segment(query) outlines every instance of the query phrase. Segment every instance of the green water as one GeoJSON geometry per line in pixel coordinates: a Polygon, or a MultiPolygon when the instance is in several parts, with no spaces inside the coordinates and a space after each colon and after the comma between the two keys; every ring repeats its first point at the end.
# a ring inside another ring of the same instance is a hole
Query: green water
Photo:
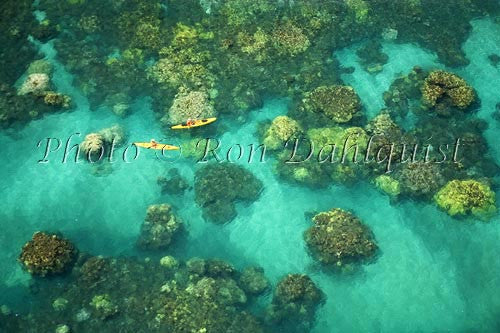
{"type": "MultiPolygon", "coordinates": [[[[0,131],[0,144],[2,151],[0,194],[2,205],[0,214],[0,304],[5,304],[22,317],[27,311],[37,312],[37,308],[29,305],[38,298],[29,289],[32,278],[17,261],[22,246],[39,230],[59,232],[74,243],[81,252],[111,257],[128,256],[158,258],[169,253],[182,260],[195,256],[207,258],[217,257],[232,263],[238,269],[251,265],[260,265],[273,286],[287,273],[307,273],[326,296],[324,304],[318,308],[312,332],[497,332],[500,328],[500,262],[498,258],[500,231],[500,218],[496,216],[486,223],[470,218],[461,221],[451,217],[431,202],[412,200],[392,201],[365,178],[353,186],[332,183],[325,188],[313,188],[287,182],[276,174],[273,158],[269,155],[265,162],[238,162],[263,182],[263,191],[254,203],[237,203],[237,215],[230,223],[219,225],[208,222],[202,216],[202,210],[195,202],[195,191],[191,189],[181,196],[162,194],[156,178],[175,166],[191,185],[197,170],[204,166],[183,157],[172,163],[158,160],[151,151],[141,151],[140,159],[126,164],[118,158],[109,174],[96,176],[90,163],[62,163],[62,150],[49,155],[50,163],[40,165],[44,150],[36,144],[50,137],[64,140],[74,133],[83,133],[74,143],[79,143],[85,134],[119,123],[127,132],[128,142],[156,139],[179,145],[186,137],[162,129],[154,113],[151,98],[143,95],[133,100],[128,117],[118,117],[105,107],[91,107],[88,99],[75,82],[75,76],[60,60],[53,41],[46,44],[33,41],[41,55],[54,65],[53,82],[57,91],[72,96],[74,110],[46,115],[21,126],[17,124],[0,131]],[[302,233],[311,226],[310,213],[330,210],[335,207],[351,211],[371,229],[379,249],[376,260],[359,266],[353,274],[339,274],[323,269],[308,251],[302,233]],[[186,223],[187,235],[183,243],[166,251],[150,254],[138,251],[135,245],[148,205],[166,202],[175,206],[177,214],[186,223]]],[[[398,75],[405,75],[416,65],[426,69],[448,69],[460,75],[477,91],[481,104],[476,116],[489,124],[485,136],[491,156],[500,165],[500,149],[497,143],[500,123],[491,117],[500,98],[500,69],[491,65],[487,55],[500,51],[500,26],[491,17],[471,21],[472,30],[462,48],[470,64],[457,69],[444,66],[434,52],[416,44],[383,41],[383,51],[390,57],[380,73],[372,74],[364,71],[355,52],[360,43],[336,50],[332,54],[343,67],[355,67],[355,72],[341,74],[342,81],[356,89],[368,120],[375,117],[384,106],[383,94],[398,75]]],[[[210,135],[220,139],[224,148],[239,143],[246,146],[259,143],[258,125],[288,112],[294,106],[290,99],[268,96],[261,108],[253,109],[244,116],[220,116],[210,135]]],[[[258,301],[265,304],[270,302],[273,293],[268,293],[258,301]]]]}

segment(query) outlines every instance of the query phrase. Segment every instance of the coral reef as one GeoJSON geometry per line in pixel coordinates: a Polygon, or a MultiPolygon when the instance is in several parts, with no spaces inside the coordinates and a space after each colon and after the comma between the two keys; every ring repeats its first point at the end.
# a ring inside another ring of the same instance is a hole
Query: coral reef
{"type": "Polygon", "coordinates": [[[224,278],[233,277],[236,272],[236,268],[235,270],[234,266],[227,262],[219,259],[210,259],[205,261],[206,265],[206,272],[207,276],[214,277],[220,277],[224,278]]]}
{"type": "Polygon", "coordinates": [[[307,50],[310,45],[310,41],[300,28],[296,26],[290,22],[284,24],[279,26],[273,31],[272,36],[273,45],[277,49],[278,53],[287,54],[285,55],[294,56],[307,50]]]}
{"type": "Polygon", "coordinates": [[[118,312],[118,307],[110,300],[110,296],[107,294],[103,294],[101,295],[95,295],[89,305],[92,307],[98,317],[103,320],[108,318],[114,315],[118,312]]]}
{"type": "Polygon", "coordinates": [[[184,141],[180,144],[181,150],[183,157],[185,157],[190,158],[194,160],[198,160],[202,159],[204,155],[203,142],[203,141],[207,139],[200,137],[195,137],[191,139],[184,141]]]}
{"type": "Polygon", "coordinates": [[[77,250],[76,249],[71,242],[58,236],[58,235],[41,232],[36,232],[30,241],[25,244],[19,257],[19,260],[26,270],[33,275],[43,276],[63,273],[65,271],[69,268],[75,259],[77,250]]]}
{"type": "Polygon", "coordinates": [[[30,75],[33,74],[45,74],[50,77],[51,73],[52,75],[53,68],[52,64],[46,60],[42,59],[40,60],[36,60],[30,63],[28,68],[26,72],[26,74],[30,75]]]}
{"type": "Polygon", "coordinates": [[[307,161],[296,164],[292,164],[284,163],[291,158],[291,152],[287,150],[278,155],[279,161],[276,169],[279,175],[296,182],[309,185],[316,187],[321,187],[328,186],[332,181],[348,184],[353,184],[362,177],[366,172],[365,168],[358,163],[361,161],[365,152],[368,139],[366,132],[361,127],[356,127],[342,128],[338,126],[333,127],[317,128],[313,128],[307,131],[306,136],[310,143],[304,142],[298,146],[296,155],[293,159],[296,161],[307,161]],[[315,156],[305,160],[310,152],[309,147],[314,148],[315,156]]]}
{"type": "MultiPolygon", "coordinates": [[[[112,149],[113,146],[117,147],[124,143],[126,137],[124,129],[120,125],[116,124],[110,127],[99,130],[99,131],[87,134],[84,139],[80,144],[80,151],[85,156],[87,161],[91,163],[95,163],[103,160],[103,157],[107,151],[112,149]]],[[[106,167],[99,163],[100,171],[105,170],[106,172],[110,169],[103,169],[106,167]]],[[[109,164],[105,166],[111,165],[109,164]]]]}
{"type": "Polygon", "coordinates": [[[32,31],[32,36],[37,40],[43,43],[45,43],[49,41],[53,38],[61,31],[59,26],[55,24],[51,21],[47,19],[43,19],[32,31]]]}
{"type": "Polygon", "coordinates": [[[174,28],[173,32],[174,36],[172,43],[168,46],[163,47],[158,51],[160,58],[154,65],[149,72],[151,78],[158,83],[163,88],[179,89],[181,87],[187,87],[193,90],[199,90],[200,88],[209,89],[213,88],[216,78],[209,68],[209,63],[212,57],[210,51],[206,48],[202,48],[204,41],[211,41],[214,37],[213,31],[205,31],[201,25],[189,26],[179,23],[174,28]]]}
{"type": "Polygon", "coordinates": [[[29,75],[23,83],[18,92],[19,96],[20,95],[32,94],[36,96],[40,96],[45,95],[46,91],[50,90],[50,79],[48,75],[44,73],[35,73],[29,75]]]}
{"type": "Polygon", "coordinates": [[[39,116],[39,110],[42,111],[43,109],[38,107],[34,99],[27,95],[17,95],[17,92],[12,88],[5,84],[0,83],[0,127],[7,127],[16,121],[26,122],[39,116]]]}
{"type": "MultiPolygon", "coordinates": [[[[150,332],[246,332],[250,333],[262,332],[262,326],[257,319],[245,310],[251,308],[247,296],[233,277],[240,274],[228,263],[218,260],[191,259],[186,263],[178,261],[169,255],[158,261],[149,261],[121,258],[108,258],[92,257],[86,260],[79,269],[74,269],[75,281],[65,281],[61,287],[54,290],[45,290],[44,293],[54,294],[72,300],[67,305],[66,312],[74,314],[68,320],[71,327],[83,327],[82,332],[90,332],[105,329],[133,330],[139,331],[147,325],[150,332]]],[[[37,313],[27,321],[26,325],[37,323],[40,328],[50,327],[55,320],[57,324],[59,319],[52,310],[46,317],[37,313]]]]}
{"type": "Polygon", "coordinates": [[[104,103],[111,108],[112,112],[118,116],[121,117],[126,117],[131,111],[131,101],[129,96],[128,96],[124,93],[116,93],[106,98],[105,102],[104,103]]]}
{"type": "Polygon", "coordinates": [[[292,323],[291,328],[292,331],[302,331],[298,328],[302,327],[307,330],[308,326],[313,322],[315,313],[318,307],[324,300],[323,292],[319,289],[309,276],[302,274],[288,274],[279,281],[273,296],[272,303],[267,314],[269,320],[279,323],[286,320],[292,323]]]}
{"type": "Polygon", "coordinates": [[[488,57],[488,59],[493,67],[497,67],[500,62],[500,55],[496,54],[490,54],[488,57]]]}
{"type": "Polygon", "coordinates": [[[318,260],[324,264],[337,266],[338,267],[373,257],[377,250],[377,247],[370,229],[351,213],[341,209],[336,208],[327,212],[323,212],[318,214],[312,218],[314,225],[305,232],[304,237],[307,244],[312,253],[318,260]]]}
{"type": "Polygon", "coordinates": [[[69,301],[67,299],[60,297],[59,297],[53,301],[52,306],[54,310],[58,311],[62,311],[66,309],[68,305],[69,301]]]}
{"type": "Polygon", "coordinates": [[[437,70],[431,72],[426,78],[422,87],[422,94],[424,103],[430,107],[436,109],[442,115],[447,107],[452,106],[462,109],[467,109],[475,100],[476,95],[473,88],[467,84],[465,80],[455,74],[441,70],[437,70]]]}
{"type": "Polygon", "coordinates": [[[142,249],[149,250],[154,250],[167,248],[171,243],[173,239],[182,229],[183,224],[181,220],[173,214],[172,207],[168,204],[158,204],[156,205],[151,205],[148,207],[146,216],[144,222],[141,227],[140,235],[137,242],[137,246],[142,249]]]}
{"type": "Polygon", "coordinates": [[[488,185],[476,180],[469,179],[467,180],[453,180],[447,183],[434,197],[436,204],[450,215],[452,216],[461,215],[469,215],[469,214],[481,219],[488,219],[497,212],[495,194],[488,185]]]}
{"type": "MultiPolygon", "coordinates": [[[[401,127],[395,123],[390,114],[384,110],[375,117],[365,126],[366,132],[371,138],[371,152],[384,158],[391,159],[395,162],[399,162],[401,154],[403,148],[403,144],[407,144],[407,142],[403,131],[401,127]]],[[[386,172],[386,165],[383,163],[372,163],[368,165],[375,173],[386,172]]]]}
{"type": "Polygon", "coordinates": [[[401,185],[399,181],[387,175],[381,175],[377,177],[376,177],[374,181],[376,187],[382,191],[383,192],[392,197],[397,197],[401,192],[401,185]]]}
{"type": "Polygon", "coordinates": [[[110,145],[113,143],[117,146],[123,144],[126,139],[126,135],[124,130],[122,126],[117,124],[115,124],[107,128],[102,129],[97,132],[97,134],[101,137],[105,144],[110,145]]]}
{"type": "Polygon", "coordinates": [[[60,108],[68,108],[70,107],[71,99],[69,96],[63,95],[63,94],[50,91],[49,91],[45,93],[44,98],[44,103],[50,106],[52,106],[60,108]]]}
{"type": "Polygon", "coordinates": [[[90,286],[99,286],[100,282],[105,283],[105,276],[110,273],[111,268],[109,264],[110,260],[105,258],[101,256],[94,256],[86,259],[83,263],[80,268],[79,283],[86,288],[90,286]]]}
{"type": "Polygon", "coordinates": [[[369,17],[369,12],[370,8],[368,3],[364,0],[346,0],[345,2],[349,9],[354,13],[355,19],[358,23],[366,23],[369,17]]]}
{"type": "Polygon", "coordinates": [[[101,23],[97,15],[90,15],[88,16],[84,15],[82,16],[81,16],[77,24],[79,28],[85,32],[85,33],[90,34],[97,32],[100,30],[101,23]]]}
{"type": "Polygon", "coordinates": [[[360,58],[361,62],[365,70],[370,73],[375,73],[379,72],[383,70],[383,65],[387,64],[388,58],[387,54],[383,53],[381,42],[374,40],[368,42],[363,46],[356,51],[357,56],[360,58]]]}
{"type": "Polygon", "coordinates": [[[154,20],[150,22],[140,22],[136,28],[134,36],[132,37],[132,41],[131,45],[138,48],[145,49],[156,50],[160,49],[163,44],[162,37],[163,39],[159,20],[154,20]]]}
{"type": "Polygon", "coordinates": [[[496,121],[500,121],[500,102],[497,102],[495,106],[495,110],[492,115],[492,118],[496,120],[496,121]]]}
{"type": "Polygon", "coordinates": [[[245,32],[239,32],[237,38],[237,42],[240,47],[242,52],[253,56],[257,63],[261,63],[268,59],[270,55],[268,53],[268,45],[271,39],[271,37],[259,26],[256,31],[252,35],[245,32]]]}
{"type": "Polygon", "coordinates": [[[80,147],[85,155],[90,156],[95,155],[99,155],[103,154],[104,150],[104,141],[103,136],[97,133],[91,133],[86,135],[84,139],[80,145],[80,147]]]}
{"type": "Polygon", "coordinates": [[[400,141],[402,137],[402,131],[400,127],[395,123],[389,114],[385,112],[382,112],[372,119],[366,127],[366,132],[374,136],[378,136],[385,137],[390,140],[398,140],[396,141],[392,141],[396,143],[400,141]]]}
{"type": "Polygon", "coordinates": [[[29,42],[29,35],[33,33],[39,25],[33,13],[33,3],[28,0],[6,0],[2,2],[2,9],[0,12],[0,30],[3,32],[0,35],[0,42],[2,46],[0,50],[0,82],[10,85],[13,85],[23,73],[28,65],[35,59],[37,52],[35,45],[29,42]]]}
{"type": "MultiPolygon", "coordinates": [[[[57,109],[70,108],[71,101],[70,97],[50,90],[50,79],[48,74],[44,73],[29,74],[17,92],[10,86],[0,82],[0,125],[4,127],[9,125],[17,121],[26,122],[32,119],[37,118],[45,113],[54,111],[57,109]]],[[[46,68],[49,64],[42,61],[34,61],[31,65],[27,72],[30,72],[30,68],[36,70],[42,70],[50,72],[50,70],[46,68]]]]}
{"type": "MultiPolygon", "coordinates": [[[[332,52],[366,40],[357,53],[364,68],[373,74],[381,70],[388,57],[382,52],[380,40],[414,43],[436,53],[444,66],[463,66],[469,62],[461,48],[471,32],[471,18],[499,15],[499,1],[344,0],[336,1],[278,0],[193,0],[146,1],[136,0],[39,0],[3,0],[0,13],[0,126],[7,127],[18,121],[26,122],[58,108],[71,107],[70,98],[51,89],[52,65],[35,55],[38,45],[58,35],[48,49],[73,76],[75,86],[87,96],[92,110],[104,105],[120,116],[127,116],[144,96],[150,96],[152,107],[163,125],[182,123],[188,119],[221,115],[229,121],[201,129],[195,135],[220,134],[227,124],[242,124],[252,118],[251,109],[260,107],[268,97],[287,98],[292,110],[262,127],[261,137],[268,148],[276,150],[288,139],[302,133],[318,146],[337,144],[336,158],[340,158],[341,146],[348,139],[363,150],[370,135],[376,135],[371,151],[392,143],[423,141],[433,134],[446,143],[457,137],[463,138],[463,155],[468,158],[456,164],[396,164],[394,174],[380,176],[376,167],[368,167],[375,185],[391,197],[408,196],[423,200],[433,198],[438,206],[453,216],[468,215],[484,219],[496,212],[494,185],[482,180],[497,177],[499,168],[489,156],[484,133],[487,124],[466,113],[480,102],[473,88],[457,75],[443,71],[428,72],[416,67],[409,75],[397,78],[383,97],[387,108],[366,125],[359,96],[341,79],[355,68],[343,68],[332,52]],[[16,82],[23,84],[18,92],[16,82]]],[[[263,302],[257,298],[271,288],[261,268],[251,267],[241,271],[222,260],[193,258],[187,262],[159,252],[151,258],[105,258],[80,255],[70,273],[59,280],[34,279],[30,287],[38,301],[29,303],[34,311],[26,315],[0,308],[0,332],[84,332],[114,331],[119,332],[290,332],[311,330],[315,311],[325,297],[309,277],[298,274],[288,275],[278,283],[268,314],[270,322],[260,323],[263,302]]],[[[315,215],[312,227],[303,235],[314,257],[327,266],[344,267],[375,256],[377,246],[369,228],[349,212],[337,209],[315,215]]],[[[256,200],[264,185],[249,171],[235,164],[200,165],[195,178],[195,198],[206,219],[218,223],[230,221],[236,214],[236,202],[256,200]]],[[[286,179],[316,188],[329,186],[334,182],[348,183],[367,175],[357,165],[320,163],[316,160],[290,165],[283,163],[291,155],[289,150],[277,152],[277,173],[286,179]]],[[[25,246],[19,260],[34,275],[58,274],[73,265],[76,249],[61,237],[42,233],[25,246]]],[[[137,245],[149,249],[167,249],[183,228],[169,204],[150,206],[137,245]]],[[[92,157],[125,140],[122,128],[115,127],[87,134],[80,150],[92,157]]],[[[158,179],[163,193],[180,194],[190,187],[174,168],[166,177],[158,179]]],[[[196,156],[194,131],[180,133],[189,156],[196,156]]],[[[307,144],[296,153],[299,160],[307,155],[307,144]]],[[[110,163],[99,163],[99,170],[109,170],[110,163]]],[[[499,56],[489,56],[492,65],[497,66],[499,56]]],[[[193,199],[191,193],[173,200],[193,199]]],[[[354,157],[351,149],[345,159],[351,161],[354,157]]]]}
{"type": "Polygon", "coordinates": [[[317,88],[311,92],[307,93],[303,101],[302,108],[307,111],[319,112],[334,122],[341,123],[349,122],[352,118],[359,115],[361,108],[360,100],[352,87],[346,86],[335,85],[331,86],[322,86],[317,88]]]}
{"type": "Polygon", "coordinates": [[[70,329],[68,325],[61,324],[57,326],[55,332],[58,333],[70,333],[70,329]]]}
{"type": "Polygon", "coordinates": [[[384,92],[383,97],[389,113],[394,119],[401,119],[405,118],[410,110],[414,111],[421,106],[416,103],[420,103],[421,95],[421,87],[428,73],[423,70],[422,68],[415,66],[410,72],[409,74],[396,78],[390,86],[388,91],[384,92]]]}
{"type": "MultiPolygon", "coordinates": [[[[257,1],[241,0],[224,2],[207,0],[188,2],[172,1],[166,14],[162,4],[156,2],[140,3],[136,1],[125,4],[121,1],[95,4],[91,1],[76,1],[80,5],[72,5],[67,2],[56,4],[49,0],[41,2],[40,7],[50,17],[41,26],[67,32],[56,43],[59,59],[76,74],[76,80],[96,104],[114,93],[125,91],[131,96],[143,95],[145,89],[160,104],[168,104],[179,88],[184,86],[191,90],[218,88],[221,96],[213,99],[219,113],[225,111],[237,116],[241,109],[247,109],[265,93],[281,96],[296,96],[320,86],[340,83],[340,69],[331,55],[332,48],[339,49],[355,42],[382,34],[384,38],[418,43],[437,52],[441,59],[453,64],[465,64],[467,60],[460,48],[470,29],[469,19],[494,11],[494,7],[473,1],[469,4],[433,3],[425,7],[418,1],[404,1],[388,4],[380,1],[352,0],[330,2],[326,5],[302,1],[279,1],[276,5],[262,0],[257,1]],[[124,60],[126,50],[141,50],[142,56],[124,60]],[[442,14],[457,13],[453,20],[443,20],[442,14]]],[[[12,35],[25,37],[28,32],[6,27],[5,31],[12,31],[12,35]]],[[[379,70],[382,60],[370,66],[370,70],[379,70]]],[[[383,56],[373,48],[375,54],[383,60],[383,56]]],[[[12,36],[10,43],[14,43],[16,36],[12,36]]],[[[164,106],[157,112],[164,113],[164,106]]]]}
{"type": "Polygon", "coordinates": [[[264,270],[260,267],[248,267],[243,270],[240,277],[238,282],[241,287],[247,294],[254,295],[259,295],[265,292],[269,288],[270,284],[268,280],[264,274],[264,270]]]}
{"type": "Polygon", "coordinates": [[[170,270],[174,270],[178,268],[179,267],[179,263],[174,257],[170,256],[165,256],[161,258],[160,263],[161,266],[170,270]]]}
{"type": "Polygon", "coordinates": [[[264,15],[272,13],[275,8],[271,2],[264,0],[240,0],[236,1],[226,1],[220,11],[223,14],[228,25],[236,27],[240,27],[246,25],[252,24],[264,15]]]}
{"type": "Polygon", "coordinates": [[[391,28],[385,28],[382,33],[382,38],[387,41],[392,41],[397,39],[399,34],[398,30],[391,28]]]}
{"type": "Polygon", "coordinates": [[[189,272],[195,274],[199,275],[203,275],[206,271],[206,264],[205,260],[200,258],[195,257],[190,259],[186,262],[186,267],[189,272]]]}
{"type": "Polygon", "coordinates": [[[291,118],[287,116],[279,116],[274,119],[264,135],[263,143],[267,148],[272,150],[279,149],[288,140],[299,134],[301,131],[301,127],[298,122],[291,118]]]}
{"type": "Polygon", "coordinates": [[[178,55],[175,50],[167,49],[163,49],[161,54],[164,56],[150,69],[150,76],[157,82],[162,85],[166,85],[172,88],[178,88],[184,85],[196,87],[203,86],[213,86],[214,76],[208,71],[204,64],[208,59],[209,55],[205,53],[196,53],[190,49],[184,50],[178,55]]]}
{"type": "Polygon", "coordinates": [[[191,91],[184,89],[180,89],[175,97],[172,105],[169,109],[167,114],[161,119],[162,123],[167,124],[178,124],[183,123],[188,119],[196,119],[207,118],[215,116],[215,110],[208,94],[204,91],[191,91]]]}
{"type": "MultiPolygon", "coordinates": [[[[331,184],[332,176],[331,163],[326,163],[321,164],[314,160],[308,160],[305,162],[294,164],[285,162],[290,160],[291,156],[291,150],[285,150],[278,154],[278,160],[275,166],[276,173],[281,177],[292,182],[313,187],[325,187],[331,184]]],[[[298,146],[297,152],[294,157],[293,161],[305,161],[309,153],[306,147],[307,145],[298,146]]]]}
{"type": "Polygon", "coordinates": [[[173,168],[168,171],[168,178],[164,177],[158,177],[157,182],[159,186],[160,184],[162,194],[166,194],[179,195],[184,193],[186,189],[190,188],[190,186],[185,178],[181,176],[177,168],[173,168]]]}
{"type": "Polygon", "coordinates": [[[426,163],[422,161],[421,162],[409,163],[403,165],[401,171],[397,177],[401,185],[401,191],[406,194],[412,196],[417,196],[432,197],[437,191],[446,182],[441,172],[441,166],[433,163],[426,163]]]}
{"type": "Polygon", "coordinates": [[[244,201],[251,202],[256,200],[262,190],[263,186],[262,182],[258,179],[249,171],[238,165],[224,163],[226,164],[210,164],[203,167],[196,171],[194,188],[196,202],[202,207],[204,217],[209,220],[215,223],[223,223],[231,221],[236,215],[236,211],[234,205],[236,201],[244,201]]]}
{"type": "Polygon", "coordinates": [[[336,161],[341,161],[344,154],[344,158],[347,162],[360,159],[366,149],[366,146],[369,138],[363,128],[357,127],[342,128],[337,126],[335,127],[316,128],[310,129],[307,133],[307,137],[315,144],[313,145],[319,149],[331,145],[336,145],[335,154],[336,161]],[[358,152],[356,155],[354,149],[346,150],[350,147],[355,147],[358,146],[358,152]],[[344,145],[347,153],[343,154],[344,145]]]}
{"type": "Polygon", "coordinates": [[[158,317],[166,329],[170,332],[176,333],[185,332],[232,332],[261,332],[258,322],[249,314],[242,312],[238,312],[227,307],[219,300],[217,286],[217,282],[212,279],[202,279],[197,283],[196,288],[189,286],[184,290],[176,291],[176,298],[169,298],[163,309],[159,313],[158,317]]]}
{"type": "Polygon", "coordinates": [[[203,277],[194,284],[190,285],[185,289],[188,293],[198,298],[207,296],[212,297],[216,296],[221,304],[229,306],[242,305],[247,302],[247,298],[245,294],[238,286],[236,282],[232,279],[221,278],[217,279],[210,277],[203,277]]]}

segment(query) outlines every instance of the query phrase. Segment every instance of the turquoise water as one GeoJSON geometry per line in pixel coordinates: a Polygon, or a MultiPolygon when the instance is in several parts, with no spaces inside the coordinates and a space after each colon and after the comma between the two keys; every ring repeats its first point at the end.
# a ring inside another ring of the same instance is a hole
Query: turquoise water
{"type": "MultiPolygon", "coordinates": [[[[167,201],[177,207],[178,215],[186,222],[189,233],[186,246],[173,254],[181,258],[196,256],[222,258],[240,267],[252,264],[261,265],[274,286],[285,273],[306,272],[327,296],[326,302],[318,311],[314,332],[497,332],[500,326],[500,263],[498,256],[500,233],[500,217],[495,217],[488,223],[458,222],[431,204],[409,201],[394,203],[371,184],[362,182],[353,187],[333,185],[322,190],[285,183],[276,176],[271,157],[263,163],[242,164],[265,184],[260,198],[250,205],[238,204],[238,215],[232,222],[221,226],[205,222],[201,210],[194,202],[194,190],[181,197],[162,195],[156,180],[174,166],[192,184],[195,171],[202,166],[183,158],[173,163],[158,161],[150,151],[141,152],[140,160],[128,164],[117,160],[109,174],[96,176],[90,164],[61,163],[62,151],[53,154],[49,164],[36,163],[43,155],[43,149],[36,147],[37,142],[48,137],[65,138],[74,133],[86,133],[119,124],[125,128],[130,142],[158,137],[173,143],[180,139],[173,133],[165,134],[157,122],[148,97],[134,100],[131,114],[125,118],[118,117],[104,107],[91,109],[86,98],[72,83],[72,75],[57,61],[57,53],[51,43],[38,45],[40,52],[55,66],[54,81],[57,91],[70,95],[76,106],[73,111],[49,115],[19,128],[13,128],[0,132],[3,161],[0,165],[2,208],[0,212],[0,288],[7,292],[0,293],[0,301],[21,312],[30,296],[28,289],[31,278],[16,261],[22,246],[37,230],[57,230],[73,241],[81,251],[104,256],[136,255],[135,242],[148,205],[167,201]],[[303,232],[311,225],[307,213],[325,211],[333,207],[351,210],[372,229],[381,252],[376,261],[362,267],[359,273],[348,276],[332,274],[321,269],[308,253],[303,240],[303,232]]],[[[490,65],[486,55],[500,50],[500,26],[486,17],[472,22],[473,29],[463,49],[471,63],[456,71],[476,89],[481,100],[478,116],[490,124],[485,136],[494,159],[500,164],[500,149],[497,143],[500,123],[490,118],[500,98],[500,70],[490,65]]],[[[365,107],[368,118],[373,118],[384,105],[382,95],[397,76],[407,74],[416,64],[426,69],[444,68],[435,54],[416,45],[384,42],[383,49],[390,59],[381,73],[370,74],[363,70],[355,53],[356,45],[336,51],[334,55],[343,66],[353,66],[356,70],[351,74],[342,74],[343,81],[354,87],[365,107]]],[[[286,114],[291,105],[288,99],[266,99],[263,107],[252,111],[248,119],[232,120],[225,123],[227,131],[218,137],[225,147],[235,142],[246,144],[258,143],[257,123],[286,114]]]]}

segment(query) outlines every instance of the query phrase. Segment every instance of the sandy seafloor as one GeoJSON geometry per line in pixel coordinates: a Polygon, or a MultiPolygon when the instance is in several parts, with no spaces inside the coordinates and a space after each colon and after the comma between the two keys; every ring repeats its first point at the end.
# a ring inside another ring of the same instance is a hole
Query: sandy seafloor
{"type": "MultiPolygon", "coordinates": [[[[237,219],[226,225],[218,226],[205,222],[198,207],[194,205],[193,190],[181,198],[161,195],[156,179],[172,167],[177,167],[191,182],[197,165],[185,159],[172,163],[158,161],[147,151],[134,163],[115,162],[112,174],[100,177],[93,175],[88,164],[61,163],[62,151],[50,156],[51,163],[37,164],[44,150],[36,147],[38,141],[48,137],[66,139],[71,133],[86,133],[119,123],[129,132],[129,142],[164,137],[146,99],[136,101],[129,117],[121,119],[104,109],[90,110],[86,98],[71,86],[71,76],[57,64],[54,79],[59,91],[70,94],[78,107],[73,111],[47,116],[24,127],[0,132],[0,145],[2,153],[0,191],[0,291],[0,302],[19,310],[30,298],[27,287],[29,279],[16,260],[22,246],[37,230],[59,231],[75,242],[80,250],[103,255],[133,255],[135,242],[148,205],[165,202],[174,204],[189,229],[188,242],[180,256],[220,257],[229,260],[238,267],[250,264],[260,264],[273,283],[288,272],[306,272],[327,294],[327,301],[318,313],[315,332],[500,332],[500,217],[487,223],[454,220],[430,204],[406,202],[395,205],[371,185],[362,183],[353,188],[333,186],[323,190],[314,190],[284,183],[275,177],[271,161],[246,165],[266,186],[259,200],[248,206],[239,206],[237,219]],[[353,210],[373,231],[381,251],[377,260],[354,275],[341,276],[321,271],[306,252],[302,234],[310,223],[303,213],[330,209],[335,207],[353,210]]],[[[473,32],[463,48],[471,62],[466,68],[455,70],[477,89],[482,104],[478,115],[489,122],[487,137],[491,151],[500,164],[499,125],[491,116],[500,97],[500,70],[489,63],[487,55],[500,49],[500,27],[487,18],[473,21],[473,32]]],[[[427,69],[445,67],[438,63],[436,55],[415,45],[386,43],[383,50],[391,57],[381,73],[374,75],[365,72],[358,63],[354,47],[338,51],[335,55],[343,66],[355,66],[355,73],[342,76],[345,82],[353,86],[360,96],[370,118],[383,107],[382,94],[398,74],[407,74],[415,64],[427,69]]],[[[252,111],[251,121],[232,124],[221,138],[223,143],[258,144],[255,132],[257,122],[287,113],[287,100],[268,100],[262,109],[252,111]]],[[[49,44],[40,48],[50,60],[57,56],[49,44]]],[[[176,137],[165,138],[175,143],[176,137]]]]}

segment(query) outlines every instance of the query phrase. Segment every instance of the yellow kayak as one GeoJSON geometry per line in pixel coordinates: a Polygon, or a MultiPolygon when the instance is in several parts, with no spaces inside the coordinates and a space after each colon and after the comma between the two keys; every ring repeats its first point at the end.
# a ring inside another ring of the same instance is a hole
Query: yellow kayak
{"type": "Polygon", "coordinates": [[[146,149],[165,150],[179,150],[180,148],[176,146],[165,144],[156,143],[156,145],[151,144],[153,143],[147,142],[135,142],[134,145],[138,146],[136,147],[148,148],[146,149]]]}
{"type": "Polygon", "coordinates": [[[202,126],[207,125],[216,121],[218,119],[214,117],[213,118],[209,118],[197,120],[193,120],[194,124],[188,126],[187,124],[182,124],[176,125],[171,127],[171,129],[186,129],[198,127],[202,126]]]}

